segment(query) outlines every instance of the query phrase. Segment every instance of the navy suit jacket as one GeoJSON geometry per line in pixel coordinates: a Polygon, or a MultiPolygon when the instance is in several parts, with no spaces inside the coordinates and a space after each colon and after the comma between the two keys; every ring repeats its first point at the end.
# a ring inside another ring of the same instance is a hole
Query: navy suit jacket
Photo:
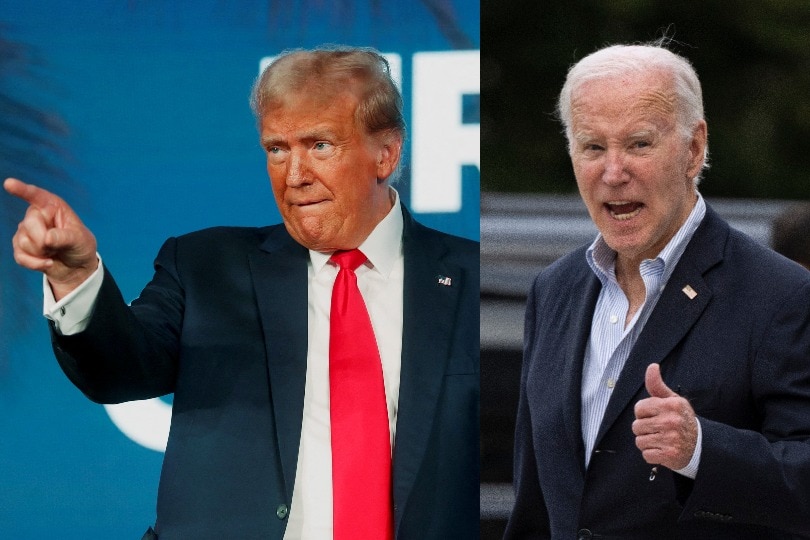
{"type": "MultiPolygon", "coordinates": [[[[77,336],[54,336],[54,351],[66,375],[92,400],[107,403],[154,397],[174,392],[172,424],[159,485],[156,531],[161,539],[251,538],[282,539],[292,498],[301,430],[307,355],[307,250],[292,239],[282,225],[261,228],[215,228],[167,240],[156,259],[154,278],[128,309],[108,271],[89,327],[77,336]]],[[[479,527],[479,244],[431,230],[415,222],[404,209],[404,313],[400,390],[393,468],[396,537],[400,539],[477,539],[479,527]],[[450,277],[450,286],[438,281],[450,277]]],[[[363,520],[363,508],[357,508],[357,520],[363,520]]]]}
{"type": "Polygon", "coordinates": [[[734,230],[710,209],[694,234],[628,358],[608,404],[587,471],[581,431],[581,399],[582,365],[592,317],[601,284],[585,261],[585,247],[560,260],[538,275],[529,296],[526,317],[524,359],[516,433],[515,479],[516,503],[506,531],[506,539],[530,538],[677,539],[774,539],[810,536],[810,273],[734,230]],[[666,385],[691,400],[703,430],[702,457],[694,482],[662,467],[650,481],[651,466],[643,460],[631,429],[635,403],[648,396],[644,384],[646,366],[659,362],[666,385]],[[682,291],[687,284],[698,294],[692,299],[682,291]]]}

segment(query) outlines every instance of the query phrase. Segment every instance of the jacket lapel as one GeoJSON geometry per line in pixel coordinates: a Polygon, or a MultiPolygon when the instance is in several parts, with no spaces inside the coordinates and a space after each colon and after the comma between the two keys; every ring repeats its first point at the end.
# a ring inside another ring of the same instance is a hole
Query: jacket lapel
{"type": "Polygon", "coordinates": [[[260,250],[250,255],[250,265],[265,342],[271,403],[275,424],[282,471],[288,500],[292,497],[301,431],[306,374],[307,342],[307,269],[308,251],[293,241],[284,228],[280,226],[271,229],[260,250]]]}
{"type": "Polygon", "coordinates": [[[461,288],[479,285],[465,282],[461,268],[443,261],[446,246],[423,240],[422,226],[414,222],[403,206],[404,222],[403,240],[404,262],[403,334],[399,403],[394,458],[394,499],[396,504],[395,527],[399,526],[400,520],[425,455],[444,379],[445,370],[451,353],[457,307],[461,288]],[[449,285],[439,283],[441,278],[450,278],[449,285]]]}
{"type": "Polygon", "coordinates": [[[667,364],[668,356],[699,319],[712,297],[712,291],[704,279],[705,271],[722,261],[722,252],[728,233],[728,227],[709,207],[703,222],[696,231],[677,265],[625,364],[605,412],[596,441],[597,447],[601,438],[644,386],[646,367],[652,363],[667,364]],[[690,295],[683,291],[688,285],[691,289],[690,295]]]}
{"type": "Polygon", "coordinates": [[[571,310],[568,322],[571,326],[572,334],[564,347],[565,352],[563,377],[561,381],[563,396],[563,415],[570,446],[576,450],[575,454],[580,470],[584,473],[584,444],[582,436],[581,404],[582,368],[586,347],[590,334],[590,324],[601,287],[599,280],[588,267],[584,267],[588,270],[580,276],[574,289],[582,292],[582,300],[578,302],[571,302],[571,310]]]}

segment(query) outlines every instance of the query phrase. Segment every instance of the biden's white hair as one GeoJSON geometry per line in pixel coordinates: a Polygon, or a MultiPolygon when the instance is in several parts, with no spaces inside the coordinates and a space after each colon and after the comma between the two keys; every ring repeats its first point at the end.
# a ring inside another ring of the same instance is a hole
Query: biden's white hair
{"type": "MultiPolygon", "coordinates": [[[[648,44],[614,45],[603,48],[583,58],[570,68],[557,103],[557,116],[563,125],[570,150],[573,142],[572,119],[572,101],[579,88],[588,81],[611,78],[654,70],[659,70],[671,76],[675,98],[676,125],[685,140],[691,140],[696,126],[705,119],[701,86],[696,71],[687,59],[674,53],[665,47],[663,42],[661,40],[648,44]]],[[[708,145],[707,143],[703,161],[703,169],[708,168],[708,145]]],[[[700,172],[695,179],[695,183],[699,182],[700,172]]]]}

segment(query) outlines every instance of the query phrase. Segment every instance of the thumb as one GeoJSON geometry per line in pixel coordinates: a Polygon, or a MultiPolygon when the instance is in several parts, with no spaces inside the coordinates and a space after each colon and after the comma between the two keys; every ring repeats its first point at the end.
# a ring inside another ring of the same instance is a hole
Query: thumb
{"type": "Polygon", "coordinates": [[[645,376],[645,386],[651,397],[663,398],[676,397],[679,395],[671,390],[664,382],[661,376],[659,363],[652,363],[647,368],[645,376]]]}
{"type": "Polygon", "coordinates": [[[52,250],[56,251],[71,250],[81,247],[82,238],[79,232],[68,228],[53,228],[48,230],[45,237],[45,245],[52,250]]]}

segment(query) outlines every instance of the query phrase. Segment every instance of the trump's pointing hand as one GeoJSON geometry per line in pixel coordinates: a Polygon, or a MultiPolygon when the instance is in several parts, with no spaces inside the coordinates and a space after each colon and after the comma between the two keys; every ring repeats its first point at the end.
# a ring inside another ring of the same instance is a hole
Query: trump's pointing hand
{"type": "Polygon", "coordinates": [[[27,202],[29,207],[12,240],[15,261],[23,267],[42,272],[46,275],[57,300],[61,299],[88,278],[98,268],[97,247],[95,237],[65,201],[48,191],[9,177],[4,183],[4,187],[7,192],[27,202]]]}
{"type": "Polygon", "coordinates": [[[662,379],[659,364],[649,364],[645,377],[645,385],[650,397],[637,402],[634,409],[636,419],[633,423],[632,430],[636,437],[636,445],[641,451],[646,462],[655,465],[662,465],[672,470],[678,470],[687,466],[692,458],[697,442],[697,422],[695,413],[688,401],[670,389],[662,379]]]}

